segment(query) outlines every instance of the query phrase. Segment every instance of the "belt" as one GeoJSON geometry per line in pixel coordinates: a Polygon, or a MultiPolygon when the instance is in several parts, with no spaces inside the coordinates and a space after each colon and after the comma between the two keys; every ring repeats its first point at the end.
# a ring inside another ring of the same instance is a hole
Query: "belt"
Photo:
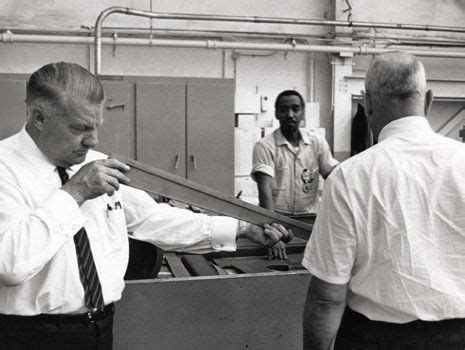
{"type": "Polygon", "coordinates": [[[400,332],[410,332],[410,333],[430,331],[438,331],[442,329],[453,329],[465,326],[465,318],[446,319],[437,321],[432,321],[416,320],[406,323],[393,323],[381,321],[374,321],[348,307],[347,306],[343,318],[345,323],[349,328],[356,325],[364,329],[365,331],[373,333],[400,332]]]}
{"type": "Polygon", "coordinates": [[[58,324],[81,323],[85,323],[89,324],[97,322],[102,320],[109,316],[114,314],[114,304],[112,303],[104,307],[104,311],[92,311],[84,313],[78,314],[42,314],[30,316],[8,315],[0,314],[0,322],[31,322],[54,323],[58,324]]]}

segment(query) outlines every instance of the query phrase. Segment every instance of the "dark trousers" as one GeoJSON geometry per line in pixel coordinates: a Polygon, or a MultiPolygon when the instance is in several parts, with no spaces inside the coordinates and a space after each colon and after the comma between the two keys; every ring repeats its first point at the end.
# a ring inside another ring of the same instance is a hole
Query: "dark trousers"
{"type": "Polygon", "coordinates": [[[403,324],[373,321],[361,314],[354,311],[346,307],[335,342],[334,350],[360,350],[364,349],[377,350],[400,350],[404,349],[413,350],[446,350],[465,349],[465,319],[454,319],[439,321],[424,321],[418,320],[403,324]]]}
{"type": "Polygon", "coordinates": [[[104,312],[99,312],[93,315],[85,314],[77,316],[63,315],[48,315],[26,316],[0,315],[0,349],[25,350],[47,350],[51,349],[82,350],[112,350],[112,335],[113,317],[114,309],[112,304],[110,307],[106,307],[104,312]]]}

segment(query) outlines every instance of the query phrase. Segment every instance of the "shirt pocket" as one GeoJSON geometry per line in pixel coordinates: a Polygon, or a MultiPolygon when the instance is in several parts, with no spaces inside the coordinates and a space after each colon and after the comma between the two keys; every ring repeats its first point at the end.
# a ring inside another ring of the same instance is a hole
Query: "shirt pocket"
{"type": "Polygon", "coordinates": [[[105,246],[109,252],[115,252],[120,251],[124,248],[125,242],[128,238],[127,235],[126,222],[124,212],[124,210],[120,209],[114,209],[112,210],[107,210],[106,223],[107,228],[107,232],[105,246]]]}
{"type": "Polygon", "coordinates": [[[273,183],[273,191],[275,192],[284,191],[288,191],[290,186],[289,187],[289,182],[291,179],[291,171],[289,167],[277,167],[275,170],[275,177],[273,183]]]}

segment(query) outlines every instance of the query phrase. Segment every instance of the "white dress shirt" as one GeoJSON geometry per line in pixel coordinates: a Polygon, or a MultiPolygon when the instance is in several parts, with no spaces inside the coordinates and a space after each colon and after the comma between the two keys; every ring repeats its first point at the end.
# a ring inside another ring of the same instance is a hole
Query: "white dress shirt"
{"type": "Polygon", "coordinates": [[[427,320],[436,320],[465,317],[465,145],[461,143],[433,132],[424,117],[407,117],[393,121],[381,130],[378,144],[344,162],[332,172],[326,183],[318,216],[304,255],[303,264],[315,277],[334,284],[348,284],[347,302],[349,307],[373,320],[402,323],[418,319],[427,320]]]}
{"type": "MultiPolygon", "coordinates": [[[[112,197],[105,195],[85,202],[79,207],[76,201],[66,192],[60,189],[62,185],[56,167],[50,163],[24,129],[20,133],[0,142],[0,314],[31,315],[43,313],[60,314],[86,312],[84,293],[80,279],[73,236],[83,225],[87,232],[106,304],[119,300],[124,286],[123,278],[128,262],[128,231],[134,238],[152,243],[165,250],[179,250],[197,253],[202,253],[214,250],[235,251],[237,220],[226,217],[212,217],[172,207],[166,204],[158,204],[144,192],[123,185],[112,197]]],[[[84,163],[71,167],[67,173],[71,176],[85,163],[106,156],[98,152],[90,151],[84,163]]]]}

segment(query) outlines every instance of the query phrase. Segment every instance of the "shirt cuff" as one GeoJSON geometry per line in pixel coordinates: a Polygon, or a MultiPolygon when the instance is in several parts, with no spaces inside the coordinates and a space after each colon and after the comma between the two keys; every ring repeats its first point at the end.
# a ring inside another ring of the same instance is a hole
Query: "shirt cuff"
{"type": "Polygon", "coordinates": [[[263,164],[257,164],[255,165],[254,165],[252,170],[251,173],[251,177],[255,180],[254,174],[257,172],[260,172],[265,174],[268,175],[273,178],[274,176],[274,168],[271,167],[271,166],[263,164]]]}
{"type": "Polygon", "coordinates": [[[238,223],[238,220],[236,219],[224,216],[215,216],[211,217],[212,222],[212,234],[211,245],[214,250],[227,251],[236,251],[236,239],[238,223]]]}
{"type": "Polygon", "coordinates": [[[65,191],[61,190],[57,190],[47,201],[46,208],[51,212],[58,223],[64,235],[69,236],[73,236],[80,228],[84,226],[85,220],[77,203],[73,197],[65,191]]]}

